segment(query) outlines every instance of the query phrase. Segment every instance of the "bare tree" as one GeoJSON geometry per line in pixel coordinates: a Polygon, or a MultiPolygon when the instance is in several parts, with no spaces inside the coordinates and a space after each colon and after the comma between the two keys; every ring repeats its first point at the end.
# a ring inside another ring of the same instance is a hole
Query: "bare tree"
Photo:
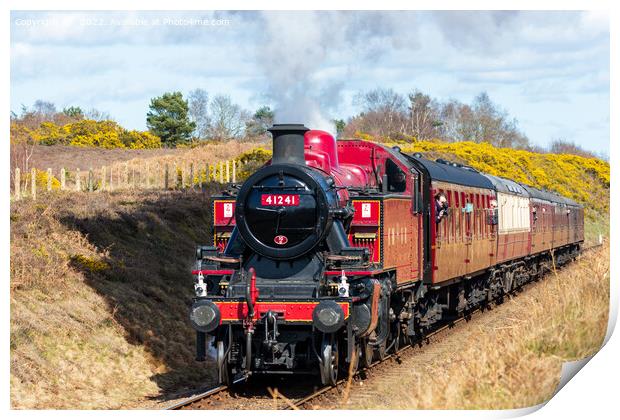
{"type": "Polygon", "coordinates": [[[418,139],[427,139],[435,137],[437,133],[437,127],[441,124],[438,117],[437,104],[432,100],[430,96],[416,90],[408,95],[409,101],[409,133],[418,139]]]}
{"type": "Polygon", "coordinates": [[[437,129],[438,133],[437,134],[438,138],[451,142],[457,141],[461,139],[460,126],[459,118],[463,104],[455,100],[451,100],[438,106],[438,117],[439,123],[437,129]]]}
{"type": "Polygon", "coordinates": [[[209,137],[218,140],[223,140],[240,137],[244,134],[245,122],[250,119],[250,115],[238,105],[233,103],[230,97],[225,95],[216,95],[213,99],[210,104],[211,124],[209,132],[209,137]]]}
{"type": "Polygon", "coordinates": [[[407,123],[406,115],[407,111],[406,101],[404,97],[391,89],[378,88],[367,92],[358,94],[355,99],[355,103],[362,108],[362,112],[358,117],[356,122],[362,131],[380,136],[387,136],[404,133],[407,123]]]}
{"type": "Polygon", "coordinates": [[[189,114],[190,118],[196,125],[194,133],[196,137],[203,139],[206,138],[209,132],[210,124],[210,119],[208,110],[209,106],[209,97],[207,91],[201,88],[197,88],[188,94],[189,114]]]}
{"type": "Polygon", "coordinates": [[[90,110],[85,113],[84,117],[87,119],[98,121],[103,121],[110,120],[112,119],[109,113],[97,110],[98,109],[92,108],[90,110]]]}
{"type": "Polygon", "coordinates": [[[549,147],[549,153],[560,154],[570,154],[584,157],[589,158],[594,158],[598,157],[593,153],[585,149],[573,142],[568,141],[562,138],[554,139],[549,147]]]}
{"type": "Polygon", "coordinates": [[[32,111],[40,117],[42,121],[53,121],[54,117],[57,113],[56,107],[52,102],[44,101],[39,99],[33,104],[32,111]]]}
{"type": "Polygon", "coordinates": [[[36,141],[33,137],[30,129],[24,125],[20,124],[16,121],[11,121],[10,132],[10,166],[11,186],[13,184],[15,168],[19,167],[23,173],[28,173],[30,170],[30,161],[37,145],[36,141]]]}

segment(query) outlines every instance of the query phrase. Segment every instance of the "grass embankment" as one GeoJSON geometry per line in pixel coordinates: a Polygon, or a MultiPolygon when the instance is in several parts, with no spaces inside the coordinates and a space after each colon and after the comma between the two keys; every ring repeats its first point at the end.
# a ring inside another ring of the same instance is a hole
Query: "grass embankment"
{"type": "Polygon", "coordinates": [[[604,246],[584,256],[577,262],[555,274],[550,274],[539,284],[491,312],[481,315],[491,321],[465,336],[451,337],[455,342],[450,345],[450,356],[433,358],[430,363],[412,364],[411,370],[400,375],[397,382],[391,381],[371,389],[374,395],[381,395],[381,401],[369,398],[357,407],[345,406],[341,408],[440,409],[504,409],[531,406],[544,402],[551,397],[559,381],[562,362],[582,359],[593,354],[600,348],[606,332],[609,307],[609,246],[604,246]]]}
{"type": "Polygon", "coordinates": [[[34,204],[31,200],[11,203],[11,403],[14,408],[119,408],[170,390],[175,391],[209,381],[214,373],[205,371],[205,365],[194,362],[194,334],[187,320],[192,287],[191,269],[195,244],[208,242],[211,217],[206,194],[179,192],[125,192],[115,193],[42,195],[34,204]]]}

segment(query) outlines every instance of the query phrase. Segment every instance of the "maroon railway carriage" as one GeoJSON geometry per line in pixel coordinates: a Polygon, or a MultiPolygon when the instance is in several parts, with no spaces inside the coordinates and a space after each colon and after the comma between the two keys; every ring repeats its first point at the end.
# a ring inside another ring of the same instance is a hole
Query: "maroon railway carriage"
{"type": "Polygon", "coordinates": [[[236,378],[259,374],[318,374],[323,384],[333,384],[342,373],[370,363],[403,345],[419,338],[438,325],[514,290],[550,269],[553,264],[562,264],[576,256],[583,241],[583,208],[568,199],[497,177],[482,174],[468,167],[442,160],[432,161],[378,144],[359,140],[336,140],[328,133],[293,124],[272,126],[274,158],[242,183],[213,198],[213,245],[198,247],[195,271],[195,295],[189,319],[197,332],[197,358],[205,361],[207,335],[211,336],[221,383],[230,383],[236,378]],[[447,198],[447,215],[439,219],[435,199],[441,193],[447,198]]]}

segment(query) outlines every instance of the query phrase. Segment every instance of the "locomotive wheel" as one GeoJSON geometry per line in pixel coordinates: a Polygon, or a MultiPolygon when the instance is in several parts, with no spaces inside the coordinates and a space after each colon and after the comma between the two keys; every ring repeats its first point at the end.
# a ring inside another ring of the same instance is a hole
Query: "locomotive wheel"
{"type": "Polygon", "coordinates": [[[225,350],[223,341],[217,341],[217,355],[216,359],[218,370],[219,383],[229,386],[232,384],[232,370],[228,361],[225,350]]]}
{"type": "Polygon", "coordinates": [[[366,368],[370,367],[373,361],[374,353],[373,348],[368,339],[363,339],[361,343],[361,355],[360,360],[362,367],[366,368]]]}
{"type": "Polygon", "coordinates": [[[323,385],[336,385],[338,377],[339,359],[337,342],[334,338],[333,334],[324,334],[321,349],[321,360],[320,365],[321,381],[323,385]]]}

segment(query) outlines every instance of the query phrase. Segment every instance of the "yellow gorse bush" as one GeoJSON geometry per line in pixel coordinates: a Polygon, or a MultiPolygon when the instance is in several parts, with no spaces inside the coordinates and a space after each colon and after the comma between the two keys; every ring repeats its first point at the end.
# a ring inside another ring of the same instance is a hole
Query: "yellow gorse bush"
{"type": "Polygon", "coordinates": [[[437,141],[419,141],[405,146],[400,145],[402,151],[406,153],[420,152],[432,158],[440,157],[468,165],[479,171],[511,179],[541,189],[553,191],[587,206],[589,216],[606,215],[609,211],[610,164],[604,160],[567,154],[549,154],[495,147],[488,143],[461,142],[455,143],[448,143],[437,141]]]}
{"type": "MultiPolygon", "coordinates": [[[[40,191],[46,190],[48,183],[48,173],[39,169],[35,169],[35,181],[37,189],[40,191]]],[[[59,180],[53,176],[51,178],[51,190],[59,190],[61,185],[59,180]]],[[[26,172],[23,178],[25,185],[31,185],[31,172],[26,172]]]]}
{"type": "MultiPolygon", "coordinates": [[[[600,159],[564,154],[535,153],[529,151],[495,147],[488,143],[463,142],[447,143],[440,140],[418,141],[406,144],[397,143],[404,153],[414,153],[419,152],[431,159],[442,158],[468,165],[479,171],[486,173],[511,179],[541,189],[553,191],[578,202],[586,207],[586,215],[590,218],[607,217],[609,210],[610,167],[608,162],[600,159]]],[[[261,148],[256,148],[237,157],[244,163],[243,171],[239,174],[242,179],[248,176],[271,157],[271,151],[261,148]]],[[[370,135],[362,135],[363,140],[373,140],[370,135]]],[[[395,143],[387,143],[386,146],[391,146],[395,143]]]]}
{"type": "Polygon", "coordinates": [[[98,121],[86,119],[60,126],[52,122],[43,122],[36,130],[31,130],[25,127],[20,127],[21,131],[26,130],[28,135],[37,142],[44,145],[54,145],[58,144],[87,147],[98,147],[110,149],[115,148],[149,149],[162,147],[160,138],[149,132],[143,132],[134,130],[128,131],[113,121],[98,121]]]}
{"type": "Polygon", "coordinates": [[[253,173],[262,165],[270,159],[271,159],[272,153],[271,151],[261,147],[258,147],[253,149],[238,156],[235,160],[240,161],[242,165],[241,169],[238,174],[239,179],[245,179],[253,173]]]}

